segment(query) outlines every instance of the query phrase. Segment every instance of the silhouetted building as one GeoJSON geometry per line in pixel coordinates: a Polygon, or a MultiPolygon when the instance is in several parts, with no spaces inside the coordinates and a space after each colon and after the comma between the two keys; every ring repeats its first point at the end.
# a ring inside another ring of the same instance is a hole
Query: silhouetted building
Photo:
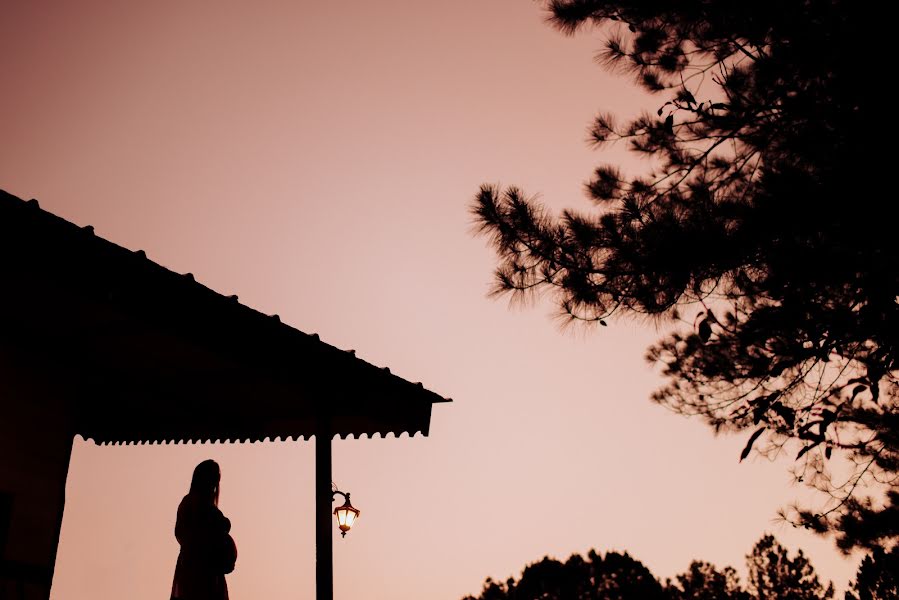
{"type": "MultiPolygon", "coordinates": [[[[330,540],[321,536],[322,519],[330,520],[330,441],[333,436],[428,434],[432,403],[449,401],[418,384],[409,382],[331,345],[239,303],[236,296],[223,296],[196,282],[191,274],[178,275],[149,260],[143,251],[132,252],[94,235],[92,227],[80,227],[40,209],[35,199],[27,202],[0,190],[0,503],[0,598],[48,599],[64,503],[65,483],[73,438],[77,433],[98,443],[173,443],[181,441],[254,441],[316,437],[316,479],[319,562],[325,549],[330,562],[330,540]]],[[[319,570],[319,589],[331,587],[322,574],[319,570]]]]}

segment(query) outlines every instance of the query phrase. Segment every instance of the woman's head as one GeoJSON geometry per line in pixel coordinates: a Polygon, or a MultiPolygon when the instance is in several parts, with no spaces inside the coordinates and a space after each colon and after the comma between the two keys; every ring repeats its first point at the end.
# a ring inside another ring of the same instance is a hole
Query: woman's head
{"type": "Polygon", "coordinates": [[[213,460],[209,459],[198,464],[193,473],[190,489],[189,493],[202,499],[208,501],[217,506],[218,504],[220,485],[220,466],[213,460]]]}

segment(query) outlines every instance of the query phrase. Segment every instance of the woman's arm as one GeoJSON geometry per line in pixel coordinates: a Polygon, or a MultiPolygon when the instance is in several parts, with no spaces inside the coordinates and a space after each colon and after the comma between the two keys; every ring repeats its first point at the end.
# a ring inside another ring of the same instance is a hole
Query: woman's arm
{"type": "Polygon", "coordinates": [[[216,514],[216,529],[222,534],[226,534],[230,532],[231,527],[231,523],[229,519],[223,515],[223,514],[216,506],[215,510],[216,514]]]}

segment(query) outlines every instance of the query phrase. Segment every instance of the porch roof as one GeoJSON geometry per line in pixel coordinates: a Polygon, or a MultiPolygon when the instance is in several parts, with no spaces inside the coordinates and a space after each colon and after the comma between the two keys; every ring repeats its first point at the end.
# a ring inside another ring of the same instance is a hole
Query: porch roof
{"type": "Polygon", "coordinates": [[[24,201],[0,189],[0,267],[4,283],[0,295],[0,343],[13,349],[16,359],[39,376],[58,378],[66,391],[66,405],[77,433],[101,443],[146,443],[190,441],[253,441],[306,438],[314,435],[365,436],[428,433],[432,404],[451,401],[417,383],[413,383],[320,340],[317,334],[307,334],[240,303],[236,296],[224,296],[197,282],[191,274],[177,274],[149,260],[143,251],[131,251],[95,235],[91,226],[80,227],[41,209],[36,200],[24,201]]]}

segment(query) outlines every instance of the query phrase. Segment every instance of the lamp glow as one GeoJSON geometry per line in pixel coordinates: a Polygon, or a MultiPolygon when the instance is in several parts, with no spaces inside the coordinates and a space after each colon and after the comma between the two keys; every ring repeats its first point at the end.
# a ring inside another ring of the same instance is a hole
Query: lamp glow
{"type": "Polygon", "coordinates": [[[341,536],[345,537],[347,532],[351,529],[361,512],[352,506],[350,500],[350,494],[338,491],[334,491],[331,496],[338,494],[344,496],[345,500],[344,504],[338,507],[334,510],[334,514],[337,518],[338,522],[338,526],[341,532],[341,536]]]}

